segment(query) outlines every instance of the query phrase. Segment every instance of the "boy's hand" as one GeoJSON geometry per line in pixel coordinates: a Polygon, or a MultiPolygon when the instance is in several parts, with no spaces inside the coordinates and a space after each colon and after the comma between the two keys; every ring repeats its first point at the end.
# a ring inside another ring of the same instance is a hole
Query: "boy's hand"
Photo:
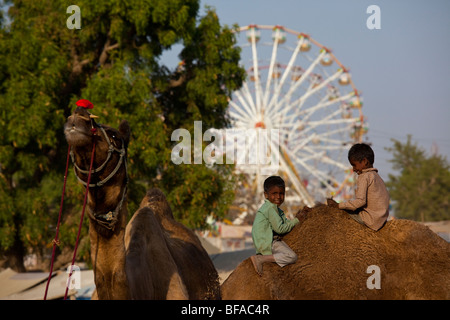
{"type": "Polygon", "coordinates": [[[330,199],[327,199],[327,205],[330,207],[335,208],[339,208],[339,204],[334,200],[332,198],[328,198],[330,199]]]}
{"type": "Polygon", "coordinates": [[[296,214],[296,218],[300,219],[299,220],[305,215],[309,212],[313,210],[312,209],[306,206],[303,207],[303,208],[299,210],[296,214]]]}

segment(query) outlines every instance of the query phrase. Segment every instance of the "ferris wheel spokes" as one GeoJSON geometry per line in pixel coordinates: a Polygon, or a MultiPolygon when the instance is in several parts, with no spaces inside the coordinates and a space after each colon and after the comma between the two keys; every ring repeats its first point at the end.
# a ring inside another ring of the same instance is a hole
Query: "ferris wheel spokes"
{"type": "Polygon", "coordinates": [[[328,173],[326,174],[309,165],[303,162],[302,166],[311,173],[311,175],[315,177],[328,191],[333,191],[333,184],[338,184],[338,182],[333,176],[328,173]]]}
{"type": "MultiPolygon", "coordinates": [[[[300,121],[300,125],[302,124],[301,123],[306,121],[306,119],[304,118],[300,118],[299,116],[304,113],[313,108],[303,110],[302,107],[303,104],[296,107],[292,104],[291,104],[286,108],[283,110],[288,110],[283,113],[275,114],[272,116],[276,119],[280,118],[280,121],[287,118],[285,116],[289,110],[291,112],[290,113],[286,123],[291,127],[291,130],[295,130],[299,127],[297,126],[293,126],[293,123],[296,122],[300,121]]],[[[324,97],[319,101],[318,105],[323,105],[325,100],[326,102],[326,97],[324,97]]],[[[313,112],[316,110],[314,109],[311,111],[313,112]]]]}
{"type": "Polygon", "coordinates": [[[304,119],[309,119],[313,113],[319,110],[330,106],[336,103],[337,103],[350,99],[354,94],[352,91],[344,96],[330,100],[325,99],[322,99],[320,102],[313,106],[305,110],[296,110],[293,114],[294,117],[304,115],[302,114],[307,114],[304,119]],[[323,100],[327,100],[325,103],[323,100]]]}
{"type": "Polygon", "coordinates": [[[288,64],[276,89],[275,94],[279,95],[279,91],[284,84],[285,81],[291,71],[292,67],[294,66],[294,62],[296,61],[298,53],[300,52],[300,49],[304,42],[304,37],[302,36],[297,43],[297,47],[295,48],[293,53],[288,64]]]}
{"type": "MultiPolygon", "coordinates": [[[[280,166],[284,169],[282,171],[286,173],[288,177],[290,182],[304,203],[309,206],[313,206],[314,202],[312,198],[301,183],[301,180],[294,167],[288,165],[287,161],[291,162],[289,158],[285,159],[285,157],[281,155],[279,159],[280,166]]],[[[273,151],[275,147],[270,140],[270,146],[273,151]]],[[[287,150],[284,148],[280,148],[283,152],[287,150]]]]}
{"type": "Polygon", "coordinates": [[[345,171],[346,170],[348,170],[348,166],[343,165],[343,164],[336,161],[327,156],[328,157],[324,157],[323,160],[324,163],[328,163],[345,171]]]}
{"type": "MultiPolygon", "coordinates": [[[[293,150],[292,148],[292,153],[295,154],[299,151],[303,149],[307,144],[315,139],[316,139],[316,133],[314,133],[302,139],[298,139],[300,140],[300,143],[298,145],[297,144],[293,150]]],[[[295,137],[291,138],[294,139],[295,139],[295,137]]]]}
{"type": "MultiPolygon", "coordinates": [[[[268,111],[268,117],[273,119],[281,123],[283,119],[291,119],[286,121],[291,123],[299,119],[292,114],[298,113],[302,108],[303,102],[306,100],[301,100],[297,107],[294,102],[293,104],[288,100],[284,100],[286,101],[276,103],[277,108],[271,108],[273,109],[268,111]]],[[[326,97],[323,97],[319,103],[319,104],[326,100],[326,97]]],[[[311,90],[313,84],[310,84],[309,89],[308,87],[307,92],[311,90]]]]}
{"type": "Polygon", "coordinates": [[[258,62],[258,58],[256,46],[256,36],[255,31],[253,28],[251,31],[251,46],[252,50],[253,68],[255,86],[256,92],[255,90],[256,106],[257,114],[259,114],[260,113],[262,108],[261,104],[262,94],[262,89],[260,81],[259,69],[258,62]]]}
{"type": "MultiPolygon", "coordinates": [[[[244,111],[246,112],[248,116],[253,117],[257,116],[256,115],[256,113],[252,109],[246,102],[239,91],[234,94],[236,95],[244,110],[240,111],[241,114],[245,116],[244,111]]],[[[237,105],[238,104],[234,103],[231,99],[232,104],[236,110],[237,112],[239,108],[240,109],[237,105]]]]}
{"type": "MultiPolygon", "coordinates": [[[[289,88],[288,92],[278,101],[277,105],[281,105],[287,100],[288,102],[290,98],[295,91],[303,82],[309,75],[315,67],[320,61],[325,53],[323,50],[311,64],[308,68],[297,81],[295,81],[293,85],[289,88]]],[[[278,99],[278,95],[274,94],[268,106],[267,105],[267,110],[270,110],[273,105],[276,104],[276,100],[278,99]]],[[[276,90],[276,92],[279,92],[279,90],[276,90]]],[[[281,87],[280,89],[281,92],[281,87]]]]}
{"type": "MultiPolygon", "coordinates": [[[[333,177],[318,170],[312,166],[306,163],[305,159],[308,157],[302,157],[302,158],[297,157],[293,157],[294,161],[308,172],[324,185],[331,190],[332,190],[332,185],[327,182],[329,181],[337,184],[337,180],[333,177]]],[[[309,160],[317,159],[318,160],[322,158],[323,158],[323,154],[318,154],[316,153],[311,155],[308,159],[309,160]]]]}
{"type": "MultiPolygon", "coordinates": [[[[300,38],[298,42],[297,46],[292,55],[288,64],[285,69],[281,78],[277,85],[275,87],[274,94],[272,98],[273,99],[274,99],[276,95],[278,97],[283,86],[285,81],[290,73],[298,54],[303,43],[303,37],[300,38]]],[[[266,89],[264,102],[268,107],[268,111],[270,112],[272,101],[268,104],[269,88],[269,86],[266,86],[266,89]]],[[[273,61],[274,57],[272,54],[272,59],[273,61]]],[[[274,63],[274,61],[272,62],[270,63],[274,63]]]]}
{"type": "Polygon", "coordinates": [[[248,119],[244,118],[240,115],[231,110],[229,110],[229,115],[232,117],[235,122],[238,121],[244,124],[248,124],[248,119]]]}
{"type": "Polygon", "coordinates": [[[329,77],[324,81],[320,84],[316,86],[312,86],[312,88],[306,92],[305,93],[305,94],[295,101],[293,103],[294,105],[298,103],[304,103],[306,99],[307,99],[313,94],[319,91],[320,90],[332,81],[336,80],[342,73],[342,69],[339,69],[333,76],[329,77]]]}
{"type": "Polygon", "coordinates": [[[303,129],[303,134],[305,134],[319,126],[327,124],[333,124],[349,122],[354,121],[353,119],[334,119],[337,115],[341,113],[341,110],[337,109],[337,110],[331,113],[324,118],[320,120],[316,121],[309,121],[308,124],[308,128],[303,129]]]}
{"type": "Polygon", "coordinates": [[[263,101],[264,105],[266,105],[268,97],[272,78],[273,78],[273,70],[275,65],[278,48],[278,44],[280,39],[280,29],[276,29],[276,35],[274,38],[274,40],[272,52],[269,69],[266,85],[263,101]]]}

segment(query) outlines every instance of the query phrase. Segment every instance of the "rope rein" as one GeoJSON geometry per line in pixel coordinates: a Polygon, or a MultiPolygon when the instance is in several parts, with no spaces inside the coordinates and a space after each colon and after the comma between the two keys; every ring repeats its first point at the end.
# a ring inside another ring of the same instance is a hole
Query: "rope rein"
{"type": "MultiPolygon", "coordinates": [[[[108,151],[108,155],[106,159],[102,165],[91,172],[96,173],[100,171],[106,166],[111,156],[114,151],[118,152],[120,154],[120,158],[114,170],[104,179],[100,181],[95,184],[90,184],[89,187],[95,187],[104,185],[108,181],[116,174],[120,167],[123,161],[126,154],[125,145],[122,140],[122,147],[119,151],[111,142],[105,131],[101,125],[98,125],[105,138],[107,142],[109,147],[108,151]]],[[[74,171],[77,178],[79,182],[86,186],[87,183],[80,178],[77,173],[77,170],[84,174],[88,174],[88,171],[82,169],[76,164],[73,152],[71,150],[70,154],[72,161],[74,165],[74,171]]]]}
{"type": "MultiPolygon", "coordinates": [[[[88,177],[83,206],[75,246],[69,276],[66,285],[64,300],[66,301],[71,277],[73,272],[73,268],[76,256],[77,249],[79,244],[79,240],[84,216],[87,200],[89,188],[89,184],[91,176],[91,172],[93,164],[95,149],[95,137],[93,140],[93,147],[91,155],[90,167],[88,177]]],[[[46,300],[47,296],[48,289],[51,279],[53,270],[53,266],[55,255],[55,248],[59,243],[58,236],[60,223],[64,197],[69,161],[70,150],[71,148],[69,144],[69,146],[65,174],[63,190],[62,194],[59,214],[55,239],[53,241],[53,249],[51,261],[51,268],[47,282],[45,291],[44,300],[46,300]]],[[[95,135],[96,129],[92,127],[91,132],[95,135]]]]}
{"type": "MultiPolygon", "coordinates": [[[[69,160],[71,158],[74,165],[74,171],[77,178],[86,188],[79,226],[73,255],[68,278],[65,290],[64,300],[66,300],[71,279],[73,272],[73,268],[79,243],[82,226],[90,187],[100,187],[112,178],[118,171],[123,163],[125,167],[126,185],[128,181],[125,144],[122,139],[122,148],[118,149],[112,144],[110,139],[101,125],[97,125],[109,146],[107,158],[101,166],[95,169],[93,167],[96,144],[96,135],[97,129],[91,122],[91,131],[93,135],[93,145],[90,162],[89,170],[83,170],[76,164],[74,154],[69,144],[68,150],[64,180],[59,213],[55,237],[52,241],[53,246],[49,276],[47,282],[44,297],[46,301],[49,286],[52,276],[55,256],[56,246],[59,246],[59,240],[58,240],[63,204],[68,172],[69,160]],[[104,169],[114,151],[118,152],[120,156],[118,163],[111,173],[104,179],[94,184],[90,183],[92,173],[96,173],[104,169]],[[77,174],[77,170],[84,174],[88,174],[87,182],[83,181],[77,174]]],[[[114,230],[115,224],[118,221],[117,216],[120,211],[127,192],[127,186],[125,185],[121,199],[115,210],[104,214],[100,214],[94,213],[88,206],[88,216],[107,229],[114,230]]]]}
{"type": "Polygon", "coordinates": [[[87,201],[90,182],[94,158],[95,150],[95,136],[96,128],[92,128],[91,131],[94,135],[93,143],[93,147],[91,155],[91,159],[85,194],[83,206],[78,230],[77,237],[74,250],[70,271],[66,287],[64,299],[65,301],[67,298],[68,290],[71,279],[72,274],[73,272],[73,268],[75,261],[77,250],[79,244],[79,240],[83,221],[86,205],[87,201]]]}
{"type": "Polygon", "coordinates": [[[58,219],[55,238],[52,242],[53,244],[53,248],[52,253],[50,270],[49,275],[47,282],[44,296],[44,300],[46,300],[47,296],[48,289],[52,275],[53,271],[53,267],[55,255],[56,247],[59,243],[58,237],[59,233],[59,229],[61,218],[63,203],[66,185],[67,177],[69,162],[69,157],[71,150],[71,148],[69,144],[68,150],[65,173],[64,177],[64,181],[61,199],[58,219]]]}

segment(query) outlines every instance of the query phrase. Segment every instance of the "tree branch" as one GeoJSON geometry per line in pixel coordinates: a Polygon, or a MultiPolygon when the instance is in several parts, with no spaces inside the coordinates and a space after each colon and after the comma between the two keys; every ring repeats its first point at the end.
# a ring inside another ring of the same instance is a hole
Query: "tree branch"
{"type": "Polygon", "coordinates": [[[79,56],[76,51],[75,45],[72,45],[71,47],[72,65],[72,74],[77,75],[81,73],[82,71],[83,66],[91,62],[91,60],[89,59],[85,59],[80,62],[79,60],[79,56]]]}
{"type": "Polygon", "coordinates": [[[105,44],[101,54],[100,55],[99,62],[102,67],[106,62],[108,57],[108,52],[119,47],[120,46],[119,43],[116,43],[112,45],[110,45],[110,40],[108,39],[105,44]]]}
{"type": "Polygon", "coordinates": [[[178,79],[174,80],[170,80],[169,83],[169,87],[173,88],[176,87],[180,86],[181,85],[185,82],[186,78],[186,75],[184,74],[182,74],[178,79]]]}

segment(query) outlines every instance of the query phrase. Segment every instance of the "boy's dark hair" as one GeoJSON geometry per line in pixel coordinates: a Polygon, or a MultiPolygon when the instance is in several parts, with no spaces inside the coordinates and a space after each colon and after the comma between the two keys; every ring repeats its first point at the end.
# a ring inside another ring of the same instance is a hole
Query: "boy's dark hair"
{"type": "Polygon", "coordinates": [[[350,149],[348,153],[348,160],[351,161],[351,160],[362,161],[365,157],[372,166],[374,162],[374,153],[372,149],[369,145],[363,143],[359,143],[354,145],[350,148],[350,149]]]}
{"type": "Polygon", "coordinates": [[[271,187],[275,186],[281,187],[285,188],[285,183],[283,179],[279,176],[269,176],[264,182],[264,192],[268,192],[271,187]]]}

